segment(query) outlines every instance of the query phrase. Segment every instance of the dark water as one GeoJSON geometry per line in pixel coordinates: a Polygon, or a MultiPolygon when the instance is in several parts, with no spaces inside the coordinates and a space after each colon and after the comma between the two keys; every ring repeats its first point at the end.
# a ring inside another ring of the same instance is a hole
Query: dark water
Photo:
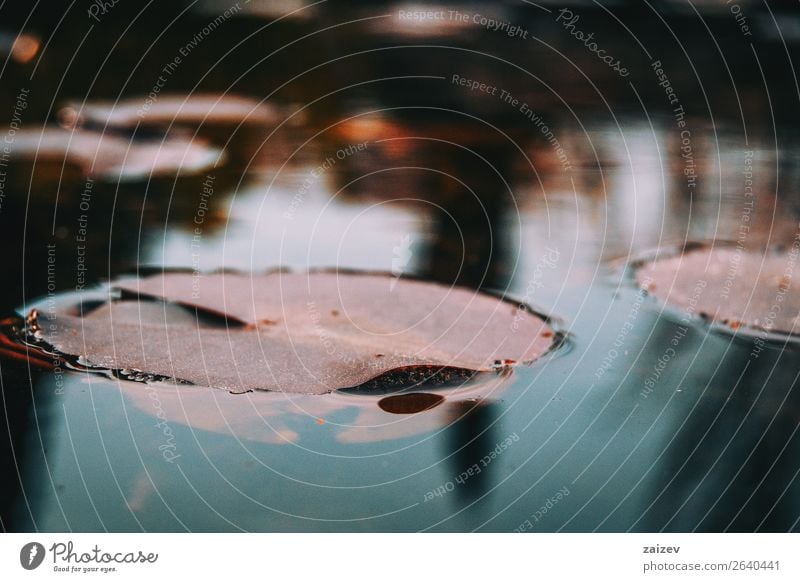
{"type": "MultiPolygon", "coordinates": [[[[271,127],[205,123],[203,138],[229,152],[227,161],[200,171],[177,170],[165,176],[96,177],[19,152],[12,159],[0,214],[6,265],[1,301],[5,314],[23,315],[34,306],[46,311],[54,298],[116,277],[163,266],[203,270],[332,267],[386,271],[509,294],[557,318],[570,341],[547,357],[504,378],[398,403],[358,394],[304,396],[264,393],[238,395],[192,387],[118,381],[96,374],[41,369],[19,349],[4,348],[0,368],[11,446],[5,448],[2,526],[5,530],[82,531],[797,531],[800,518],[800,398],[796,389],[800,363],[795,347],[778,343],[757,351],[747,339],[710,331],[702,322],[663,315],[661,305],[635,290],[620,265],[642,251],[692,240],[730,239],[754,248],[791,241],[798,231],[798,156],[784,50],[764,36],[755,45],[765,64],[763,77],[743,76],[758,66],[724,16],[710,17],[722,52],[738,67],[728,80],[697,33],[680,44],[701,57],[696,80],[668,34],[647,37],[647,19],[633,7],[623,15],[647,42],[646,52],[614,35],[606,14],[586,10],[582,24],[603,34],[634,71],[631,81],[615,78],[559,34],[559,25],[532,16],[532,8],[505,9],[504,16],[582,60],[599,91],[591,93],[577,71],[553,69],[542,44],[530,44],[482,30],[416,41],[396,32],[402,26],[348,20],[393,12],[369,5],[350,11],[320,8],[311,19],[276,25],[266,44],[236,49],[257,67],[237,81],[242,62],[212,73],[202,89],[269,97],[291,121],[271,127]],[[549,124],[558,147],[517,103],[452,83],[453,74],[505,88],[549,124]],[[680,127],[648,63],[661,57],[688,113],[680,127]],[[280,47],[311,32],[314,37],[293,49],[280,47]],[[275,47],[277,62],[257,59],[275,47]],[[510,60],[532,72],[532,79],[504,61],[510,60]]],[[[30,68],[7,71],[36,89],[24,121],[29,126],[56,122],[39,95],[52,90],[56,101],[147,96],[153,75],[131,64],[142,48],[136,43],[111,55],[134,75],[127,86],[109,66],[95,88],[74,77],[56,91],[61,54],[50,53],[32,78],[30,68]]],[[[201,45],[202,56],[224,54],[245,29],[258,32],[266,21],[248,16],[201,45]]],[[[197,53],[171,82],[173,91],[187,95],[204,67],[197,53]]],[[[176,48],[161,38],[146,62],[167,62],[176,48]]],[[[166,127],[134,130],[135,143],[157,143],[166,127]]],[[[192,12],[173,35],[181,39],[206,20],[192,12]]],[[[4,89],[5,110],[12,111],[17,89],[4,89]]],[[[77,33],[71,28],[54,37],[66,47],[77,33]]],[[[111,31],[123,19],[123,12],[104,21],[111,31]]],[[[683,25],[696,20],[673,14],[683,25]]]]}

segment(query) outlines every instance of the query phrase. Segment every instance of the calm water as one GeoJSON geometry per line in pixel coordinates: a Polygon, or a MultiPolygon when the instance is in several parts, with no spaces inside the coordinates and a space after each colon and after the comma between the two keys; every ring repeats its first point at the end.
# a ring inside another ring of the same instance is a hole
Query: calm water
{"type": "MultiPolygon", "coordinates": [[[[567,81],[554,90],[572,105],[542,97],[551,69],[544,66],[539,85],[469,52],[481,47],[497,57],[515,54],[514,40],[482,35],[454,49],[391,49],[393,38],[376,21],[318,38],[301,52],[304,67],[321,46],[326,59],[368,47],[385,49],[383,57],[361,55],[290,85],[268,101],[281,108],[278,125],[209,123],[201,133],[209,148],[226,149],[228,157],[199,171],[86,178],[85,173],[19,153],[13,161],[0,216],[7,266],[1,306],[9,316],[47,305],[55,294],[90,288],[119,274],[165,267],[203,270],[333,267],[386,271],[508,294],[554,317],[569,341],[540,362],[487,383],[434,392],[445,400],[432,409],[406,414],[388,413],[379,396],[339,394],[312,397],[265,393],[238,395],[193,387],[123,382],[94,373],[45,371],[5,349],[0,371],[14,450],[3,469],[20,477],[5,484],[3,526],[6,530],[146,531],[709,531],[798,530],[800,494],[800,398],[795,388],[800,366],[797,348],[776,344],[756,354],[749,342],[661,312],[661,306],[632,287],[622,265],[640,252],[693,240],[744,238],[748,247],[787,243],[798,233],[798,147],[758,112],[760,97],[743,98],[749,125],[727,111],[711,121],[684,84],[685,68],[670,69],[687,105],[688,139],[664,104],[638,110],[634,97],[605,92],[616,106],[606,110],[567,81]],[[550,124],[557,146],[521,107],[452,83],[453,74],[505,87],[550,124]],[[342,94],[312,102],[344,86],[342,94]]],[[[167,127],[115,130],[127,140],[156,148],[167,127]]],[[[639,74],[653,86],[642,97],[657,104],[663,95],[645,67],[639,74]]],[[[124,90],[127,97],[147,95],[146,74],[124,90]]],[[[305,33],[308,21],[279,30],[287,39],[305,33]]],[[[711,98],[727,104],[726,87],[711,81],[711,98]]],[[[623,46],[621,54],[645,63],[643,55],[623,46]]],[[[283,79],[285,71],[276,67],[268,79],[283,79]]],[[[244,93],[253,93],[253,77],[246,77],[244,93]]]]}

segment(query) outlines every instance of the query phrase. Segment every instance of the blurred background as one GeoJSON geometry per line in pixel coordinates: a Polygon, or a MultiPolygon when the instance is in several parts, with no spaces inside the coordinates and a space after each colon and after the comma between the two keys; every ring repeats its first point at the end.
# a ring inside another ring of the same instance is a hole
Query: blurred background
{"type": "MultiPolygon", "coordinates": [[[[4,3],[0,9],[0,231],[6,266],[0,301],[9,322],[52,293],[80,291],[121,274],[162,266],[195,270],[336,267],[376,270],[509,294],[561,319],[573,342],[570,350],[536,370],[522,371],[502,403],[475,410],[462,402],[413,434],[444,428],[415,454],[405,452],[409,435],[386,437],[378,444],[322,443],[305,424],[291,429],[309,448],[274,458],[268,448],[225,472],[248,483],[267,457],[277,463],[257,479],[287,483],[282,467],[319,466],[292,478],[308,484],[308,491],[287,493],[271,518],[247,507],[270,505],[255,492],[205,515],[205,505],[165,491],[153,468],[121,478],[104,447],[102,468],[85,469],[79,447],[48,449],[70,430],[70,414],[90,409],[94,420],[127,418],[117,385],[97,401],[78,386],[54,393],[46,372],[32,370],[30,356],[6,345],[2,369],[6,424],[3,529],[241,529],[516,530],[560,489],[570,488],[558,515],[530,530],[789,530],[798,525],[796,354],[779,349],[743,372],[734,341],[690,333],[656,397],[640,397],[641,382],[676,327],[656,315],[638,317],[623,357],[597,375],[638,297],[611,275],[609,265],[654,248],[698,240],[728,240],[756,249],[790,243],[798,231],[800,87],[795,66],[800,35],[800,11],[795,1],[720,0],[425,2],[408,3],[278,0],[73,1],[4,3]],[[470,493],[433,512],[423,495],[473,463],[477,453],[525,427],[527,436],[470,493]],[[347,495],[359,481],[325,481],[338,471],[307,451],[347,457],[372,483],[367,499],[347,495]],[[425,481],[400,489],[384,484],[418,475],[417,464],[443,458],[452,463],[423,472],[425,481]],[[131,509],[131,492],[157,491],[158,504],[131,509]],[[118,496],[105,510],[91,491],[108,489],[118,496]],[[727,362],[713,371],[701,367],[709,358],[727,362]],[[357,518],[364,506],[377,518],[357,518]]],[[[132,430],[122,436],[94,421],[68,437],[90,451],[106,438],[133,446],[146,438],[132,430]]],[[[185,435],[197,447],[192,484],[220,473],[206,465],[209,447],[227,455],[242,443],[227,434],[203,444],[185,435]]],[[[145,464],[137,447],[112,457],[145,464]]]]}

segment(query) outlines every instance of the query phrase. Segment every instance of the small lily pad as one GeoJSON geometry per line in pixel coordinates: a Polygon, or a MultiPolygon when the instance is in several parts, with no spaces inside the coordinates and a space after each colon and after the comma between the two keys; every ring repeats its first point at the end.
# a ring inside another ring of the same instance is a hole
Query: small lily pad
{"type": "Polygon", "coordinates": [[[15,158],[36,161],[38,174],[42,165],[53,162],[59,168],[64,165],[75,167],[84,175],[107,179],[137,179],[150,176],[172,176],[178,174],[195,174],[212,167],[222,158],[222,151],[209,146],[201,140],[176,138],[154,141],[143,141],[126,139],[109,133],[44,127],[20,130],[16,135],[11,151],[15,158]]]}
{"type": "Polygon", "coordinates": [[[150,100],[133,98],[116,102],[92,102],[70,103],[59,111],[60,122],[68,127],[78,127],[88,124],[104,127],[131,129],[143,125],[171,126],[170,125],[195,127],[203,125],[228,124],[243,124],[276,125],[281,119],[276,109],[255,99],[233,95],[207,94],[194,94],[190,95],[159,95],[158,99],[150,100]]]}
{"type": "Polygon", "coordinates": [[[800,249],[796,247],[784,250],[753,251],[730,245],[715,246],[705,245],[692,245],[678,253],[668,253],[661,258],[643,261],[637,265],[635,276],[638,285],[664,303],[694,317],[698,317],[732,331],[754,330],[771,334],[796,335],[800,329],[800,296],[795,279],[800,276],[800,249]]]}

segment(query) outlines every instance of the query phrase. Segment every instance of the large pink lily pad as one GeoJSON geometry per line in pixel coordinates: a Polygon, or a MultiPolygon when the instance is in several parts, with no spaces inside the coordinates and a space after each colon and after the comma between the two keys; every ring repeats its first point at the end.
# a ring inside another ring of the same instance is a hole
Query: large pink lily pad
{"type": "Polygon", "coordinates": [[[553,347],[556,336],[546,321],[529,310],[487,294],[425,282],[396,279],[387,275],[323,272],[299,274],[279,271],[263,274],[225,273],[210,274],[170,273],[117,281],[112,285],[123,292],[123,298],[105,304],[81,317],[67,308],[39,325],[35,314],[28,319],[38,338],[59,352],[78,357],[84,365],[120,371],[140,379],[163,377],[235,392],[262,390],[317,394],[358,386],[388,373],[405,373],[416,379],[443,371],[489,371],[524,362],[533,362],[553,347]]]}

